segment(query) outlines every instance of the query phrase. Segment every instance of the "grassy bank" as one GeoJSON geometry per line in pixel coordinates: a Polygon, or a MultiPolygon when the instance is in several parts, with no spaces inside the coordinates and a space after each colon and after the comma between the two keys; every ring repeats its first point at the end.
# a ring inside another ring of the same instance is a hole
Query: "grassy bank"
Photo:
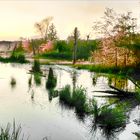
{"type": "Polygon", "coordinates": [[[135,73],[135,74],[138,73],[139,73],[140,69],[140,67],[138,66],[134,66],[136,67],[132,66],[120,67],[110,66],[96,65],[87,65],[77,64],[73,66],[74,68],[81,69],[85,69],[93,72],[94,70],[94,72],[105,73],[113,74],[126,75],[131,75],[135,73]]]}
{"type": "Polygon", "coordinates": [[[15,55],[17,56],[14,55],[6,58],[0,57],[0,62],[7,63],[26,63],[29,61],[26,60],[24,55],[15,55]]]}

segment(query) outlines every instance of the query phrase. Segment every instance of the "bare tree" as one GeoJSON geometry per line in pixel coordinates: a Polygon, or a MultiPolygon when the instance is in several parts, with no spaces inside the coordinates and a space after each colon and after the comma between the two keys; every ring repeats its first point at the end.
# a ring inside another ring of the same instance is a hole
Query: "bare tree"
{"type": "Polygon", "coordinates": [[[54,24],[53,23],[49,26],[48,33],[48,37],[52,42],[52,40],[56,40],[57,38],[57,32],[54,24]]]}
{"type": "Polygon", "coordinates": [[[49,26],[53,18],[54,17],[48,17],[44,19],[39,22],[35,23],[35,27],[37,31],[37,33],[38,31],[41,36],[41,38],[42,38],[47,41],[48,37],[48,32],[49,26]]]}

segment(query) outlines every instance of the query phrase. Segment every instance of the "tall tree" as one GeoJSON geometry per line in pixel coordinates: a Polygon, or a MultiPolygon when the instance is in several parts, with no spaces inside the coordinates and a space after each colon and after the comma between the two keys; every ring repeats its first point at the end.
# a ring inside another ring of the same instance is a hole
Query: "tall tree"
{"type": "MultiPolygon", "coordinates": [[[[114,52],[114,56],[112,58],[114,61],[115,66],[118,66],[118,57],[119,53],[118,52],[120,49],[121,47],[124,52],[123,54],[124,58],[124,64],[126,67],[127,63],[127,57],[129,54],[131,52],[127,50],[129,50],[133,47],[132,43],[134,39],[133,37],[134,37],[136,26],[136,18],[133,18],[131,12],[127,12],[126,14],[117,14],[114,10],[107,8],[104,13],[104,16],[101,21],[95,23],[94,28],[96,30],[102,35],[102,38],[101,45],[105,47],[104,52],[105,60],[108,53],[111,50],[113,50],[112,48],[114,48],[114,52]],[[106,50],[109,49],[110,49],[110,50],[106,50]],[[109,47],[110,45],[110,48],[109,47]],[[124,48],[126,49],[123,49],[124,48]]],[[[111,60],[111,58],[109,59],[111,60]]]]}

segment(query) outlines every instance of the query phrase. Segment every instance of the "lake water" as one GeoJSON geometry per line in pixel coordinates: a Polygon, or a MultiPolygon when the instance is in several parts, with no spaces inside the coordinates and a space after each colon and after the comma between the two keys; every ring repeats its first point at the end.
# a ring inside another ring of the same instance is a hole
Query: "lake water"
{"type": "MultiPolygon", "coordinates": [[[[98,74],[84,70],[78,70],[71,68],[67,66],[53,65],[43,65],[42,68],[45,76],[41,78],[39,82],[37,82],[36,78],[28,72],[32,68],[31,64],[23,64],[25,65],[17,64],[2,64],[1,62],[0,67],[0,126],[5,127],[9,121],[11,124],[15,118],[16,124],[21,124],[22,128],[22,132],[25,138],[29,137],[30,140],[42,140],[45,136],[49,140],[105,140],[106,136],[103,134],[102,129],[97,128],[96,130],[92,129],[93,117],[91,116],[86,116],[82,118],[76,114],[74,109],[66,107],[65,105],[61,105],[59,101],[59,97],[50,97],[49,93],[45,86],[48,74],[49,68],[52,67],[57,78],[57,84],[55,89],[59,90],[68,84],[73,88],[79,86],[81,86],[85,88],[87,92],[87,96],[89,99],[96,98],[99,105],[110,102],[116,99],[116,97],[114,97],[110,94],[101,92],[102,91],[114,91],[108,85],[112,85],[120,89],[133,92],[136,88],[133,83],[129,80],[125,78],[116,77],[112,76],[98,74]],[[16,80],[15,86],[10,84],[12,77],[16,80]],[[29,85],[29,79],[32,79],[32,83],[33,84],[29,85]],[[34,96],[34,98],[31,97],[34,96]]],[[[140,118],[140,112],[139,105],[135,105],[129,112],[129,121],[126,126],[123,130],[114,134],[115,136],[110,139],[131,140],[135,140],[136,136],[132,132],[139,132],[140,128],[133,120],[140,118]]]]}

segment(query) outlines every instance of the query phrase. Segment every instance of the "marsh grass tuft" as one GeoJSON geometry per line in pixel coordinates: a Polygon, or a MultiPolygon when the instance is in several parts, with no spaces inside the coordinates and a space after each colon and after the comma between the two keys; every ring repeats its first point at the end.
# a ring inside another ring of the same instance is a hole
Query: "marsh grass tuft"
{"type": "Polygon", "coordinates": [[[88,107],[86,97],[86,92],[84,88],[80,87],[78,87],[72,92],[70,87],[71,86],[67,85],[61,90],[60,89],[59,95],[60,101],[61,101],[67,105],[71,107],[75,107],[75,109],[77,112],[78,113],[86,113],[88,109],[87,109],[88,107]]]}
{"type": "Polygon", "coordinates": [[[13,125],[11,130],[11,126],[10,123],[8,123],[6,128],[5,129],[3,128],[0,129],[0,140],[20,140],[24,138],[21,136],[21,128],[20,124],[17,128],[14,120],[13,125]]]}
{"type": "Polygon", "coordinates": [[[12,77],[11,80],[10,84],[11,84],[12,87],[15,87],[16,83],[16,79],[12,77]]]}
{"type": "Polygon", "coordinates": [[[111,108],[103,107],[101,110],[100,115],[99,113],[98,119],[99,121],[98,122],[100,126],[101,127],[102,127],[109,131],[116,130],[116,129],[118,130],[122,128],[123,127],[125,127],[126,123],[126,116],[123,110],[116,108],[111,108]]]}
{"type": "Polygon", "coordinates": [[[103,132],[106,136],[110,136],[111,135],[115,132],[118,132],[125,128],[127,121],[126,111],[125,110],[125,105],[124,107],[122,103],[120,106],[111,107],[107,105],[101,106],[103,107],[98,107],[97,102],[95,99],[93,100],[92,101],[90,107],[90,113],[94,115],[93,126],[95,127],[96,125],[103,130],[103,132]]]}
{"type": "Polygon", "coordinates": [[[60,90],[59,95],[60,100],[69,105],[71,105],[71,92],[70,85],[66,85],[65,87],[60,90]]]}

